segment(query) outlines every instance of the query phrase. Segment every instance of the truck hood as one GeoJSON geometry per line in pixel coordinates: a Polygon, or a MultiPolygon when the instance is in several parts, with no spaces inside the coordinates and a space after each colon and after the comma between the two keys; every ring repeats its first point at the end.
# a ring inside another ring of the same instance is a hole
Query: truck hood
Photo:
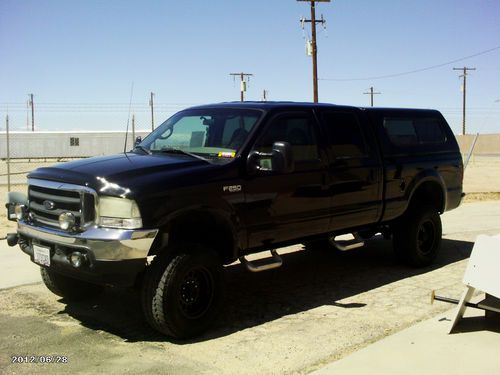
{"type": "MultiPolygon", "coordinates": [[[[158,173],[167,176],[184,170],[211,165],[207,162],[184,155],[159,154],[155,155],[146,155],[131,153],[124,153],[110,156],[95,157],[62,163],[51,167],[38,168],[29,174],[27,178],[36,178],[88,186],[98,191],[103,191],[103,187],[110,184],[120,187],[133,188],[138,185],[147,183],[148,177],[155,175],[158,182],[158,173]]],[[[108,189],[105,194],[114,195],[121,195],[118,191],[113,193],[113,189],[108,189]]]]}

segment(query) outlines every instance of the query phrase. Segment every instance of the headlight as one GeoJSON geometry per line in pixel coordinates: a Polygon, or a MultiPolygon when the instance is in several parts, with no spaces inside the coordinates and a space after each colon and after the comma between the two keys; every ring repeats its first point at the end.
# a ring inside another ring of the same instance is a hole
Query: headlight
{"type": "Polygon", "coordinates": [[[25,219],[26,213],[26,206],[23,204],[16,204],[14,207],[14,213],[15,219],[20,220],[25,219]]]}
{"type": "Polygon", "coordinates": [[[75,216],[70,212],[64,212],[59,215],[59,224],[60,228],[64,230],[68,230],[73,228],[75,224],[75,216]]]}
{"type": "Polygon", "coordinates": [[[105,227],[128,229],[137,229],[142,227],[142,221],[139,209],[135,201],[123,198],[109,197],[99,197],[99,225],[105,227]]]}

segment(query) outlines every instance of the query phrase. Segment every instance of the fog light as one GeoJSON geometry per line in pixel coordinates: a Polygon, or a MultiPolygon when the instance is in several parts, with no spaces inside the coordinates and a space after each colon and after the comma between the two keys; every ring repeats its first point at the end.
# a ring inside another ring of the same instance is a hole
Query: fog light
{"type": "Polygon", "coordinates": [[[69,259],[70,262],[73,267],[78,268],[82,265],[85,259],[85,256],[79,252],[74,252],[70,254],[69,259]]]}
{"type": "Polygon", "coordinates": [[[59,225],[61,229],[66,230],[70,229],[74,226],[75,222],[75,217],[72,213],[68,212],[64,212],[59,215],[59,225]]]}
{"type": "Polygon", "coordinates": [[[21,220],[25,217],[26,213],[26,206],[22,204],[16,204],[14,208],[15,216],[17,220],[21,220]]]}

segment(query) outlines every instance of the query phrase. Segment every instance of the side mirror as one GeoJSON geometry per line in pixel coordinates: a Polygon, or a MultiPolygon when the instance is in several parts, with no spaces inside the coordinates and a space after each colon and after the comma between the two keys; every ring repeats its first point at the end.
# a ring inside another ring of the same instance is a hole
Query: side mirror
{"type": "Polygon", "coordinates": [[[141,143],[142,142],[142,138],[141,136],[137,136],[134,142],[134,147],[141,143]]]}
{"type": "Polygon", "coordinates": [[[247,161],[248,169],[250,173],[264,172],[279,173],[291,173],[294,169],[294,164],[291,146],[288,142],[275,142],[272,147],[272,153],[264,153],[256,151],[252,151],[249,155],[247,161]]]}
{"type": "Polygon", "coordinates": [[[294,169],[294,165],[291,146],[289,142],[274,142],[272,149],[272,170],[276,172],[285,173],[291,173],[294,169]]]}

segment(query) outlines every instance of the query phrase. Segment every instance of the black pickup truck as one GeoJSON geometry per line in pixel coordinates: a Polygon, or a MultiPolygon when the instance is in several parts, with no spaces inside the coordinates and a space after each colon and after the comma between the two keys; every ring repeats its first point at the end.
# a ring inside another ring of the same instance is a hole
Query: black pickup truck
{"type": "Polygon", "coordinates": [[[143,140],[137,140],[134,150],[117,155],[78,160],[32,171],[28,177],[28,196],[9,193],[7,205],[9,217],[17,222],[17,232],[8,236],[9,244],[16,245],[40,266],[43,280],[51,291],[69,301],[95,296],[105,285],[141,287],[144,315],[151,326],[167,335],[180,338],[192,337],[207,329],[222,302],[223,266],[239,260],[251,271],[257,272],[280,266],[283,262],[275,249],[300,242],[307,249],[348,250],[363,245],[364,241],[379,233],[392,238],[395,252],[402,261],[414,266],[427,266],[437,257],[442,235],[440,214],[459,206],[462,196],[463,163],[455,138],[443,116],[436,110],[361,108],[323,104],[280,102],[245,102],[200,106],[184,110],[172,116],[143,140]],[[271,256],[259,262],[246,260],[246,255],[269,250],[271,256]],[[338,236],[350,233],[351,240],[339,240],[338,236]]]}

